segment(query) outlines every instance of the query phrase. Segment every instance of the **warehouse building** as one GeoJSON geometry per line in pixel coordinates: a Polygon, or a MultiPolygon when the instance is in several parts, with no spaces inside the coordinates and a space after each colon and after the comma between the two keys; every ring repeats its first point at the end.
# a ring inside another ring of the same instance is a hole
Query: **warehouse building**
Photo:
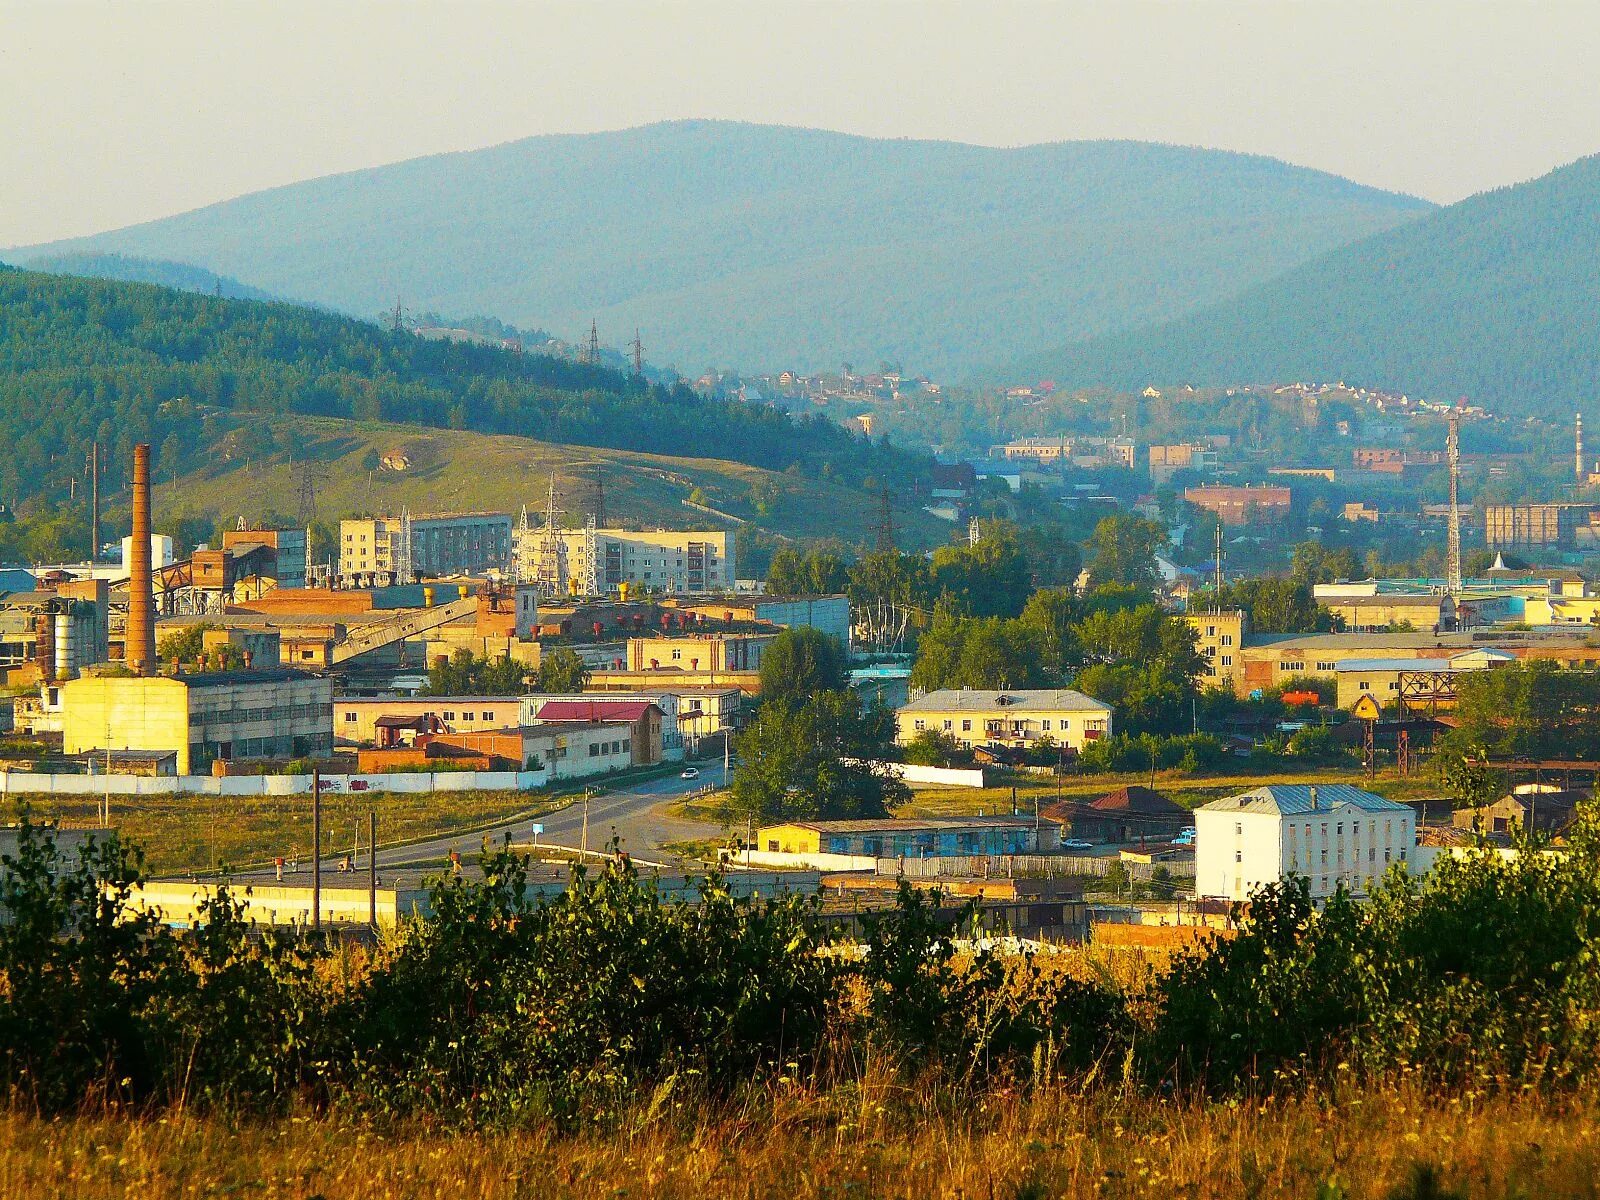
{"type": "Polygon", "coordinates": [[[171,751],[177,755],[177,773],[184,776],[209,770],[216,761],[280,760],[331,755],[333,747],[332,680],[303,672],[279,668],[267,670],[227,671],[163,677],[84,677],[64,683],[60,689],[63,748],[68,755],[110,750],[171,751]]]}

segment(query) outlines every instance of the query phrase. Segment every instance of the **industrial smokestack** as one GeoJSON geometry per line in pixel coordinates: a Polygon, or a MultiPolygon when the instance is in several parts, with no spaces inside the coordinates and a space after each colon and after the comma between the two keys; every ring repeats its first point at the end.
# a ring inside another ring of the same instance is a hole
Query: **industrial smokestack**
{"type": "Polygon", "coordinates": [[[138,676],[154,676],[157,672],[154,625],[151,530],[151,490],[148,443],[134,446],[132,516],[132,533],[130,553],[129,608],[125,639],[125,659],[128,669],[138,676]]]}

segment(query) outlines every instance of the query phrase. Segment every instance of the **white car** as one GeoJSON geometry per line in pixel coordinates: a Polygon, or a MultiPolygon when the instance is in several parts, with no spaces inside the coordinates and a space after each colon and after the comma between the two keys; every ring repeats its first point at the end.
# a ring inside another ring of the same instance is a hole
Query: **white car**
{"type": "Polygon", "coordinates": [[[696,767],[690,767],[683,770],[679,777],[686,780],[691,780],[699,778],[700,772],[696,767]]]}
{"type": "Polygon", "coordinates": [[[1076,839],[1062,840],[1061,845],[1062,850],[1083,851],[1088,851],[1093,849],[1093,843],[1087,841],[1076,839]]]}

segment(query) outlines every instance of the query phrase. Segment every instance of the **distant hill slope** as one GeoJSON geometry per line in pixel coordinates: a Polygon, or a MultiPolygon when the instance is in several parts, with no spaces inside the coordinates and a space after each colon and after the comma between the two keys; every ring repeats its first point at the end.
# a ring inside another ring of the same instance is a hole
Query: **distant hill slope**
{"type": "MultiPolygon", "coordinates": [[[[656,455],[551,443],[520,437],[324,418],[241,416],[230,419],[208,456],[191,470],[157,487],[156,512],[168,524],[189,516],[227,523],[296,514],[299,497],[296,463],[316,463],[318,519],[328,521],[362,512],[429,511],[513,511],[526,504],[534,521],[543,513],[552,478],[566,524],[580,525],[602,489],[607,522],[621,526],[735,529],[746,521],[786,538],[831,538],[871,545],[878,510],[860,492],[843,485],[714,459],[656,455]],[[375,466],[383,456],[397,453],[407,460],[403,471],[375,466]],[[766,512],[757,512],[751,499],[759,495],[766,512]]],[[[906,545],[931,546],[948,539],[950,526],[910,506],[897,506],[894,519],[906,545]]]]}
{"type": "Polygon", "coordinates": [[[41,272],[129,282],[149,283],[186,291],[198,292],[239,299],[272,300],[278,297],[214,272],[185,263],[132,257],[120,254],[87,252],[45,256],[29,260],[29,269],[41,272]]]}
{"type": "Polygon", "coordinates": [[[537,137],[478,151],[430,157],[269,190],[146,224],[7,255],[18,262],[43,254],[114,252],[194,263],[274,292],[369,315],[403,303],[447,313],[485,313],[573,338],[597,318],[603,338],[620,345],[640,327],[651,359],[693,375],[706,367],[837,369],[841,361],[947,374],[1076,339],[1193,310],[1332,248],[1421,215],[1428,204],[1264,157],[1132,142],[1080,142],[997,149],[942,142],[870,139],[816,130],[689,120],[600,134],[537,137]]]}
{"type": "Polygon", "coordinates": [[[0,459],[0,503],[59,502],[73,477],[82,478],[83,456],[96,438],[108,449],[109,483],[115,486],[137,440],[157,446],[157,481],[187,473],[211,460],[233,414],[319,416],[537,437],[552,442],[722,460],[850,484],[910,481],[926,470],[925,460],[861,438],[819,417],[795,420],[764,406],[702,399],[686,388],[654,385],[613,370],[497,348],[396,334],[356,320],[288,304],[224,299],[147,285],[55,276],[0,267],[0,436],[8,450],[0,459]]]}
{"type": "Polygon", "coordinates": [[[1101,337],[1017,362],[1000,373],[1020,380],[1047,377],[1075,385],[1138,388],[1151,384],[1191,382],[1197,386],[1300,379],[1343,380],[1441,398],[1463,395],[1510,413],[1541,414],[1592,404],[1600,371],[1600,157],[1589,157],[1527,183],[1474,196],[1421,219],[1328,254],[1198,314],[1152,327],[1101,337]]]}

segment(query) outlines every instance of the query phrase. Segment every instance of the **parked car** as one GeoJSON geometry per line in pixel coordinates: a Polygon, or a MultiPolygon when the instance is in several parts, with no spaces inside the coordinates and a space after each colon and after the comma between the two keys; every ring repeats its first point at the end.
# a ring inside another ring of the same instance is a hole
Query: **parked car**
{"type": "Polygon", "coordinates": [[[699,778],[700,772],[698,768],[693,767],[689,767],[681,771],[680,778],[687,780],[691,780],[699,778]]]}
{"type": "Polygon", "coordinates": [[[1088,851],[1093,849],[1093,843],[1087,841],[1076,839],[1068,839],[1061,842],[1061,848],[1064,850],[1079,851],[1088,851]]]}
{"type": "Polygon", "coordinates": [[[1172,838],[1171,844],[1175,846],[1190,846],[1194,845],[1196,835],[1196,831],[1194,827],[1187,827],[1172,838]]]}

